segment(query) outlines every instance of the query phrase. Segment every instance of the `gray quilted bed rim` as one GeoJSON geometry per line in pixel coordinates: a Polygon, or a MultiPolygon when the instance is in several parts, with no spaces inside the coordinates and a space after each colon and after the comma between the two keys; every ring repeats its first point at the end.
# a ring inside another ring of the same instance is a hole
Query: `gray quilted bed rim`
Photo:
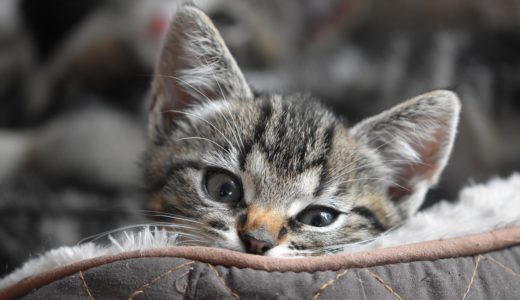
{"type": "Polygon", "coordinates": [[[171,257],[182,258],[227,267],[246,268],[271,272],[306,272],[335,271],[343,269],[372,267],[407,262],[435,260],[445,258],[477,255],[506,248],[520,244],[520,226],[516,226],[482,233],[441,240],[423,242],[395,247],[352,253],[344,253],[333,255],[291,259],[266,257],[236,252],[223,249],[202,247],[176,247],[152,249],[119,253],[120,254],[99,257],[63,266],[40,274],[36,274],[0,291],[0,299],[13,299],[23,296],[33,290],[82,270],[86,270],[102,265],[124,260],[145,257],[171,257]]]}

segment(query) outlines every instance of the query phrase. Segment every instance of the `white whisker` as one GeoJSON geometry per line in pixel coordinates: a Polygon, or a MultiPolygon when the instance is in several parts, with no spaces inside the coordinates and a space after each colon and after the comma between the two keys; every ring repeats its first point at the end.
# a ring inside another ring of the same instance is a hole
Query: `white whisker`
{"type": "Polygon", "coordinates": [[[156,74],[157,76],[166,78],[170,78],[178,81],[190,88],[194,90],[194,91],[198,93],[202,96],[209,101],[211,101],[211,99],[201,91],[188,82],[179,77],[168,75],[164,75],[156,74]]]}
{"type": "Polygon", "coordinates": [[[163,222],[154,222],[156,223],[135,224],[121,227],[116,229],[110,230],[94,235],[82,239],[76,244],[82,244],[86,242],[93,242],[98,240],[104,237],[107,237],[119,232],[124,232],[130,229],[144,228],[149,227],[156,227],[167,228],[177,230],[185,230],[185,231],[171,231],[171,234],[176,234],[197,237],[201,237],[210,239],[214,237],[202,232],[200,228],[195,227],[185,224],[178,224],[163,222]],[[190,229],[193,232],[185,232],[190,229]]]}
{"type": "Polygon", "coordinates": [[[199,137],[186,137],[184,138],[180,138],[175,140],[175,142],[186,140],[200,140],[207,141],[217,146],[223,150],[223,151],[228,153],[229,155],[229,151],[223,147],[223,146],[212,140],[207,138],[199,137]]]}
{"type": "Polygon", "coordinates": [[[193,223],[198,224],[205,224],[203,223],[186,217],[180,216],[179,216],[165,212],[156,211],[150,210],[139,210],[139,212],[141,212],[149,216],[162,217],[170,219],[184,221],[193,223]]]}
{"type": "Polygon", "coordinates": [[[198,115],[191,113],[183,111],[175,110],[169,110],[166,112],[173,112],[188,115],[186,116],[191,116],[200,120],[208,124],[224,138],[231,147],[233,144],[231,142],[221,130],[220,130],[212,123],[198,115]]]}
{"type": "MultiPolygon", "coordinates": [[[[221,115],[224,119],[228,125],[231,129],[237,145],[242,145],[243,148],[243,142],[241,139],[240,143],[238,137],[240,137],[240,134],[236,132],[229,122],[227,118],[221,112],[221,115]]],[[[227,103],[227,99],[225,94],[217,78],[214,68],[211,68],[213,78],[218,87],[221,94],[225,102],[227,103]]],[[[204,59],[204,62],[209,66],[207,61],[208,60],[204,59]]]]}

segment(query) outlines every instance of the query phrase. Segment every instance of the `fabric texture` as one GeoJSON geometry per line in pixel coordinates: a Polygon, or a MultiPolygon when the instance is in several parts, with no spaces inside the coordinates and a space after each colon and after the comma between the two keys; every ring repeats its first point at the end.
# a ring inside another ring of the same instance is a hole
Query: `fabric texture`
{"type": "Polygon", "coordinates": [[[326,299],[344,298],[351,299],[380,299],[384,297],[422,299],[426,298],[445,299],[487,298],[498,299],[510,298],[520,294],[520,226],[476,235],[348,254],[295,259],[283,259],[258,256],[225,250],[200,247],[176,247],[127,252],[116,255],[100,257],[66,266],[26,279],[0,292],[0,299],[10,299],[23,296],[27,299],[74,298],[80,297],[97,298],[150,298],[239,299],[271,298],[326,299]]]}
{"type": "Polygon", "coordinates": [[[270,298],[289,299],[386,299],[390,298],[405,299],[495,299],[512,299],[520,294],[520,263],[518,259],[520,255],[520,245],[505,250],[456,258],[402,263],[366,268],[348,268],[335,271],[305,272],[271,272],[246,268],[216,266],[208,263],[172,257],[147,257],[124,260],[102,265],[86,270],[82,270],[31,292],[22,299],[50,299],[58,297],[69,298],[165,299],[266,299],[270,298]]]}

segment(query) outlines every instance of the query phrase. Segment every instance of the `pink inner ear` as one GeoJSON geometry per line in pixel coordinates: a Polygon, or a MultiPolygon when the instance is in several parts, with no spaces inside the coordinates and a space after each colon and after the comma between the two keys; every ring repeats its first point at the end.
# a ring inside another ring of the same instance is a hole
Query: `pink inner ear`
{"type": "Polygon", "coordinates": [[[153,41],[163,37],[170,21],[170,19],[166,14],[158,13],[152,17],[149,23],[148,28],[148,37],[153,41]]]}
{"type": "MultiPolygon", "coordinates": [[[[217,96],[217,91],[209,90],[199,86],[192,86],[182,78],[181,73],[187,70],[192,70],[197,68],[196,64],[200,61],[210,61],[215,58],[207,56],[201,56],[194,59],[186,48],[190,42],[187,33],[183,32],[176,32],[174,26],[174,33],[167,41],[165,46],[162,51],[159,62],[157,75],[160,80],[159,90],[166,98],[164,102],[166,103],[164,111],[168,109],[183,110],[195,101],[195,98],[207,98],[212,99],[217,96]]],[[[189,31],[186,27],[183,29],[189,31]]]]}
{"type": "Polygon", "coordinates": [[[169,42],[164,48],[161,54],[160,61],[157,69],[156,80],[158,81],[157,92],[162,98],[159,102],[163,123],[162,125],[167,133],[172,127],[175,119],[181,114],[176,111],[181,111],[187,108],[194,101],[193,96],[188,92],[189,87],[181,83],[178,77],[181,70],[193,68],[188,61],[182,58],[187,56],[183,47],[186,37],[182,34],[176,36],[175,42],[169,42]]]}
{"type": "Polygon", "coordinates": [[[398,175],[399,180],[397,181],[398,185],[391,186],[388,190],[388,193],[393,200],[398,202],[402,200],[407,196],[415,192],[413,185],[416,182],[424,180],[430,181],[437,175],[439,168],[439,160],[441,156],[441,150],[443,141],[447,138],[447,134],[444,130],[439,130],[431,136],[434,138],[422,143],[416,143],[412,146],[418,152],[420,160],[416,162],[412,161],[408,164],[401,166],[398,175]]]}

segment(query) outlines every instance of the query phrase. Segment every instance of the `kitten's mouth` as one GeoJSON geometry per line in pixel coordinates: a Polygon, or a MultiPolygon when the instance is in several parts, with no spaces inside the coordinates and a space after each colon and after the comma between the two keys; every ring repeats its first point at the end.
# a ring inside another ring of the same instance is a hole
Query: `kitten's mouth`
{"type": "Polygon", "coordinates": [[[246,249],[244,245],[242,244],[237,244],[227,241],[216,241],[212,246],[214,247],[221,248],[234,251],[246,253],[246,249]]]}
{"type": "Polygon", "coordinates": [[[218,235],[218,238],[211,242],[208,246],[213,247],[226,249],[239,252],[246,252],[246,247],[242,242],[238,235],[235,231],[229,230],[231,231],[213,231],[213,233],[218,235]]]}

